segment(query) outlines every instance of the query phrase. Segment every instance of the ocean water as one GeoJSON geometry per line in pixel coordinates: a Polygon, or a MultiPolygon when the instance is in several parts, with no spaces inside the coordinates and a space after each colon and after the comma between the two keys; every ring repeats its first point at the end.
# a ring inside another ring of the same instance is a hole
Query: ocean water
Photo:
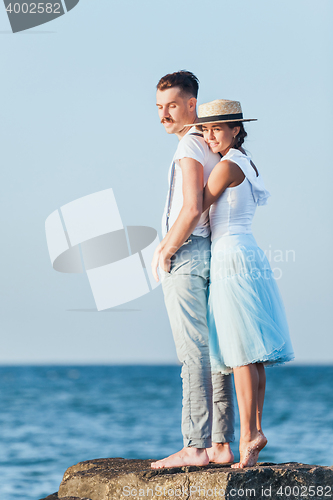
{"type": "MultiPolygon", "coordinates": [[[[136,458],[160,458],[182,448],[182,439],[180,427],[181,411],[181,383],[179,366],[102,366],[46,367],[0,367],[0,500],[37,500],[57,491],[66,468],[80,461],[96,458],[113,457],[136,458]]],[[[260,461],[283,462],[295,461],[312,464],[333,465],[333,366],[286,366],[267,369],[267,388],[263,420],[263,427],[269,442],[260,455],[260,461]]],[[[237,441],[232,448],[237,456],[237,441]]],[[[239,426],[237,421],[236,440],[239,436],[239,426]]]]}

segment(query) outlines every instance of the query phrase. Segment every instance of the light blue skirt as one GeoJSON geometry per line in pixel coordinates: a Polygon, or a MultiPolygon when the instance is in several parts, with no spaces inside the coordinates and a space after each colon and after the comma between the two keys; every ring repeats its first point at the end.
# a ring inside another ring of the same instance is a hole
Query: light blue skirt
{"type": "Polygon", "coordinates": [[[241,234],[220,237],[212,241],[212,250],[207,318],[209,329],[212,372],[230,373],[233,367],[237,367],[253,363],[262,363],[266,365],[282,364],[293,359],[294,355],[289,333],[283,302],[269,263],[264,253],[258,246],[252,234],[241,234]]]}

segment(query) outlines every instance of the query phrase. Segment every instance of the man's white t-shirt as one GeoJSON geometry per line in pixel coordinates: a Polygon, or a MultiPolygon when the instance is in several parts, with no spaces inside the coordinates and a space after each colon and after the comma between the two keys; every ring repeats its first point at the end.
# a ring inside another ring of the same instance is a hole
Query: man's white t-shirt
{"type": "MultiPolygon", "coordinates": [[[[202,164],[204,169],[204,185],[205,185],[211,172],[214,167],[220,160],[220,156],[212,152],[203,138],[192,134],[197,133],[201,133],[193,126],[180,140],[168,172],[169,188],[170,191],[170,178],[173,161],[175,163],[175,169],[171,197],[171,205],[169,221],[169,229],[171,228],[178,216],[183,204],[182,179],[182,172],[179,161],[184,158],[192,158],[202,164]]],[[[206,237],[210,236],[209,217],[209,207],[201,216],[196,227],[192,232],[194,235],[206,237]]],[[[162,221],[162,233],[164,238],[167,232],[166,227],[166,216],[168,204],[169,190],[166,201],[162,221]]]]}

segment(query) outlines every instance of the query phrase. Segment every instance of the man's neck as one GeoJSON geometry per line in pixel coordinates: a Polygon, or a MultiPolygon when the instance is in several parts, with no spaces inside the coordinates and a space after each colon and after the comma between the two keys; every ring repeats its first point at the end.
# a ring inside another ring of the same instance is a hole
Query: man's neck
{"type": "MultiPolygon", "coordinates": [[[[196,123],[197,119],[197,116],[191,119],[193,119],[193,125],[185,127],[175,134],[178,138],[180,140],[185,136],[192,127],[196,123]]],[[[190,122],[192,121],[190,120],[189,120],[190,122]]]]}

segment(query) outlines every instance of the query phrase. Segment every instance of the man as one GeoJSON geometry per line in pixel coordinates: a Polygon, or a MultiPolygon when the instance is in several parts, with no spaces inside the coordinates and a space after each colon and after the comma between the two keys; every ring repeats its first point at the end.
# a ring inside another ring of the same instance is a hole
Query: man
{"type": "Polygon", "coordinates": [[[178,452],[162,460],[152,463],[153,468],[171,467],[189,465],[206,465],[210,462],[225,463],[234,461],[229,442],[233,440],[234,417],[231,379],[229,375],[211,374],[206,316],[210,258],[210,235],[208,210],[202,214],[203,188],[211,171],[220,159],[219,155],[212,153],[195,126],[186,128],[184,124],[195,123],[197,119],[196,108],[198,88],[198,79],[191,73],[184,70],[164,76],[158,83],[156,96],[159,117],[167,133],[177,135],[179,142],[169,173],[169,191],[162,221],[163,239],[155,252],[152,263],[152,271],[158,282],[157,266],[160,270],[163,292],[179,360],[182,364],[183,398],[182,425],[184,448],[178,452]]]}

